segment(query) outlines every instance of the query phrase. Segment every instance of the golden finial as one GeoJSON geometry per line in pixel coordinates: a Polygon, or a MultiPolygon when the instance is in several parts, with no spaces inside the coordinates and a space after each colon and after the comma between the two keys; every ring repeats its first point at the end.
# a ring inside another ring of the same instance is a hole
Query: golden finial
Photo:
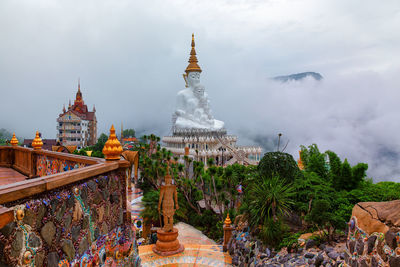
{"type": "Polygon", "coordinates": [[[188,60],[189,64],[187,67],[185,71],[188,75],[189,72],[203,72],[197,63],[198,61],[196,55],[195,47],[194,32],[192,35],[191,49],[189,61],[188,60]]]}
{"type": "Polygon", "coordinates": [[[228,212],[226,219],[225,218],[224,224],[228,226],[231,224],[231,220],[230,219],[229,214],[228,212]]]}
{"type": "Polygon", "coordinates": [[[20,221],[24,218],[25,214],[24,215],[24,210],[20,209],[19,208],[16,212],[16,218],[19,222],[20,221]]]}
{"type": "Polygon", "coordinates": [[[15,133],[14,131],[11,141],[10,139],[10,144],[13,146],[17,146],[19,142],[18,141],[18,140],[15,135],[15,133]]]}
{"type": "Polygon", "coordinates": [[[123,150],[121,145],[117,138],[115,133],[115,129],[113,125],[112,125],[110,130],[110,134],[108,139],[104,146],[103,150],[102,151],[105,156],[106,160],[119,160],[120,158],[120,156],[123,150]]]}
{"type": "Polygon", "coordinates": [[[39,135],[39,133],[40,132],[36,131],[36,135],[32,143],[32,147],[36,150],[40,150],[42,148],[43,144],[42,140],[39,135]]]}

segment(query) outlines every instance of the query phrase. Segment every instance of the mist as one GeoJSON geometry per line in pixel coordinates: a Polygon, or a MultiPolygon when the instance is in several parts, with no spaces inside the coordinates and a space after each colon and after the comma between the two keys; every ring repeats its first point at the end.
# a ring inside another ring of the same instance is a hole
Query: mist
{"type": "Polygon", "coordinates": [[[238,135],[240,145],[258,144],[264,148],[264,152],[277,150],[277,133],[283,133],[281,144],[289,142],[285,151],[298,158],[299,146],[316,143],[321,151],[332,150],[352,163],[365,162],[369,164],[368,175],[376,181],[387,180],[399,181],[399,132],[397,99],[399,99],[400,36],[395,34],[400,23],[400,8],[397,0],[381,2],[371,1],[328,1],[308,0],[292,1],[222,0],[184,1],[163,1],[159,0],[137,1],[86,0],[82,1],[26,0],[17,1],[3,0],[0,5],[0,126],[23,138],[33,138],[36,130],[42,132],[44,138],[56,138],[56,119],[69,100],[74,101],[79,77],[84,101],[91,110],[95,104],[98,123],[98,134],[107,133],[113,123],[119,133],[121,123],[127,128],[133,128],[139,133],[154,133],[160,136],[170,134],[171,116],[175,107],[175,95],[184,88],[183,74],[189,57],[191,34],[195,33],[197,54],[202,71],[201,80],[210,98],[213,114],[217,119],[225,121],[228,133],[238,135]],[[311,79],[295,82],[281,83],[273,81],[271,77],[313,70],[322,74],[324,79],[318,82],[311,79]]]}

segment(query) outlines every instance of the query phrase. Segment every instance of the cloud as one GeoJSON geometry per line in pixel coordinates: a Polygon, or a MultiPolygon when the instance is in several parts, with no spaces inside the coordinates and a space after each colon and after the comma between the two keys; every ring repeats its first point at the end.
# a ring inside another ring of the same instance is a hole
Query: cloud
{"type": "Polygon", "coordinates": [[[380,3],[373,1],[326,1],[310,0],[288,1],[227,0],[167,1],[161,0],[135,1],[87,0],[83,1],[23,0],[19,1],[3,0],[0,4],[0,127],[15,131],[19,137],[33,138],[35,131],[40,130],[46,138],[54,138],[56,134],[56,118],[69,99],[74,99],[80,76],[83,97],[90,109],[96,104],[99,132],[107,132],[112,123],[118,128],[122,121],[126,127],[168,135],[176,93],[184,87],[182,75],[188,60],[191,32],[195,33],[199,63],[203,70],[202,81],[210,97],[215,117],[227,122],[228,130],[238,134],[243,143],[257,138],[265,141],[265,147],[273,149],[277,133],[281,132],[290,140],[287,150],[295,154],[299,144],[317,143],[323,149],[332,149],[352,162],[367,161],[370,165],[369,173],[377,179],[396,179],[398,147],[396,117],[398,111],[396,106],[398,77],[396,70],[400,65],[400,36],[395,34],[400,21],[400,9],[396,0],[390,0],[380,3]],[[315,70],[325,76],[324,82],[316,84],[311,81],[283,85],[270,82],[268,77],[315,70]]]}

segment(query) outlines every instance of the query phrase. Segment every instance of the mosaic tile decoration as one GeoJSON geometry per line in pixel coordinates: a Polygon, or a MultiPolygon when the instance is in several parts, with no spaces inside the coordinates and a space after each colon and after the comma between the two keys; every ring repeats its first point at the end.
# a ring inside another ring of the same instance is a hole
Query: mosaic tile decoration
{"type": "Polygon", "coordinates": [[[152,251],[153,245],[139,246],[139,255],[142,261],[142,267],[153,266],[214,266],[219,267],[228,266],[232,266],[232,262],[231,258],[229,254],[222,251],[222,246],[218,245],[207,245],[185,244],[185,251],[181,253],[174,255],[166,257],[159,256],[152,251]]]}
{"type": "Polygon", "coordinates": [[[38,155],[36,159],[36,174],[41,177],[44,176],[55,174],[71,170],[88,166],[87,164],[70,161],[64,159],[60,159],[51,157],[44,155],[38,155]]]}

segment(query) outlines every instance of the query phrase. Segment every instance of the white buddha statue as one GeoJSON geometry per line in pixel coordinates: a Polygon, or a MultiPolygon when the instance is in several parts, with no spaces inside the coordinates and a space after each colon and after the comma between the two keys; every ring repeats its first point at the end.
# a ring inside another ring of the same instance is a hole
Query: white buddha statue
{"type": "Polygon", "coordinates": [[[192,35],[192,47],[190,55],[189,64],[185,70],[186,74],[183,75],[186,83],[187,88],[178,92],[177,99],[177,108],[173,116],[173,122],[175,127],[182,128],[194,128],[216,130],[222,129],[224,126],[224,122],[217,120],[212,116],[209,104],[208,96],[203,85],[200,84],[200,74],[202,71],[197,63],[198,61],[196,55],[195,48],[194,35],[192,35]]]}

